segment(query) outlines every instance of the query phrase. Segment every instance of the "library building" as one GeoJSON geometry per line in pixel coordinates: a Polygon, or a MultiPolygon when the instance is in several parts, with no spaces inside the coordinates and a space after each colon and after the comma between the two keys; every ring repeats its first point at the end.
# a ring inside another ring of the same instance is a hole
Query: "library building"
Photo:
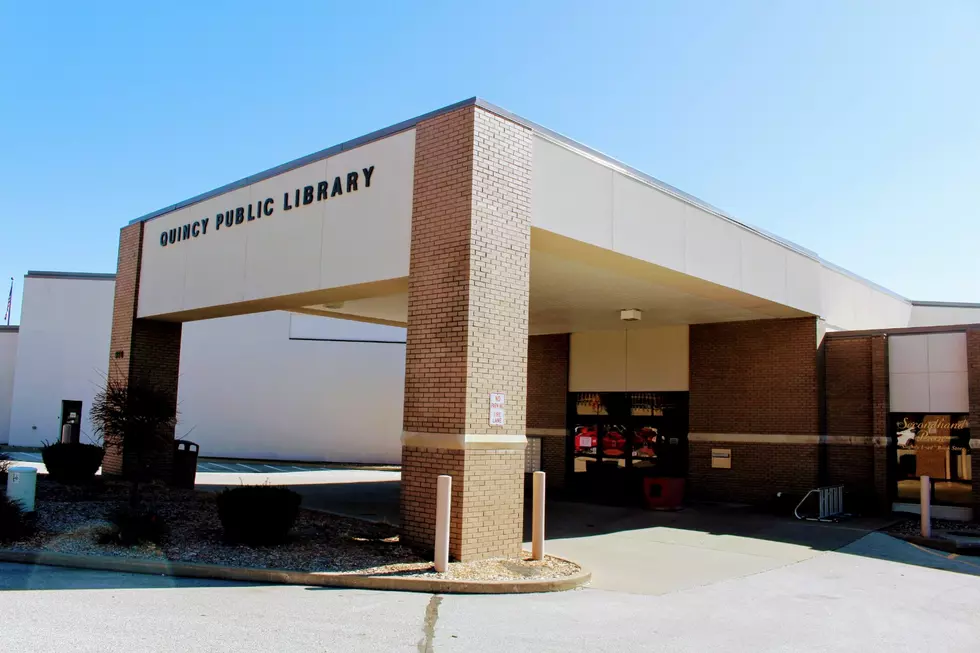
{"type": "MultiPolygon", "coordinates": [[[[292,394],[313,410],[344,411],[330,393],[373,371],[323,366],[296,374],[270,363],[267,375],[242,375],[229,386],[203,382],[210,341],[218,352],[234,346],[245,316],[273,312],[397,330],[397,361],[363,409],[395,416],[368,439],[385,443],[401,466],[401,521],[405,540],[427,546],[434,536],[436,476],[453,476],[451,556],[461,560],[516,555],[522,543],[525,472],[544,469],[550,493],[584,501],[625,505],[698,501],[765,505],[780,497],[801,498],[816,487],[841,486],[848,511],[915,510],[921,475],[933,478],[934,516],[968,520],[980,512],[980,464],[972,456],[971,425],[980,423],[980,304],[913,301],[843,269],[807,249],[750,225],[617,160],[475,97],[304,157],[143,216],[121,229],[107,349],[99,353],[109,374],[169,388],[175,406],[190,382],[205,396],[246,395],[240,411],[273,414],[288,428],[290,412],[281,408],[292,394]],[[196,356],[182,352],[182,338],[193,330],[196,356]],[[181,366],[193,366],[200,378],[185,376],[181,366]],[[196,324],[223,324],[204,333],[196,324]]],[[[355,462],[358,437],[330,427],[289,436],[281,445],[320,438],[355,462]]],[[[123,465],[125,451],[108,452],[106,470],[123,465]]],[[[220,435],[229,452],[235,447],[233,430],[220,435]]],[[[239,361],[263,352],[240,346],[239,361]]],[[[195,430],[207,456],[209,433],[195,430]]]]}

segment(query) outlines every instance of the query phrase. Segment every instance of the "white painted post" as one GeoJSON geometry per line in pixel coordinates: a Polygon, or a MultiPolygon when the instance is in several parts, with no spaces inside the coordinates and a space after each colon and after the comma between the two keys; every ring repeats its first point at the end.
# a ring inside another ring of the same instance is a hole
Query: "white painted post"
{"type": "Polygon", "coordinates": [[[439,475],[437,481],[436,528],[434,565],[436,572],[445,572],[448,566],[450,527],[451,492],[452,478],[448,475],[439,475]]]}
{"type": "Polygon", "coordinates": [[[72,428],[71,424],[64,424],[62,429],[61,442],[64,443],[70,443],[72,439],[72,428]]]}
{"type": "Polygon", "coordinates": [[[923,537],[927,538],[931,537],[931,484],[929,476],[920,476],[920,505],[921,527],[921,533],[923,537]]]}
{"type": "Polygon", "coordinates": [[[533,473],[532,524],[532,558],[535,560],[543,560],[544,554],[545,520],[545,471],[537,471],[533,473]]]}

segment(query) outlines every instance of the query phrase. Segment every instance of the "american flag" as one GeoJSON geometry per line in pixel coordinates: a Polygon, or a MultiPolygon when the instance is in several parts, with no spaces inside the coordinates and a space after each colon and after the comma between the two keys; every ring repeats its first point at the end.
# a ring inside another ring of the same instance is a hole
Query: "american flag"
{"type": "Polygon", "coordinates": [[[6,307],[5,317],[6,325],[9,326],[12,310],[12,301],[13,281],[15,280],[11,276],[11,282],[10,289],[8,295],[8,299],[6,307]]]}

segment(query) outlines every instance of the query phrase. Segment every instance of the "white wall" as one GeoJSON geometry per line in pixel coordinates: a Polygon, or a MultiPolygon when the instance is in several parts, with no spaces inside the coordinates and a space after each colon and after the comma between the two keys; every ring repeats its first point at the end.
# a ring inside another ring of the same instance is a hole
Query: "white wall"
{"type": "MultiPolygon", "coordinates": [[[[177,434],[200,443],[202,455],[349,462],[399,462],[404,385],[405,329],[282,312],[269,312],[188,323],[183,326],[178,397],[180,414],[177,434]]],[[[93,431],[87,415],[107,368],[114,284],[113,280],[26,278],[16,362],[10,444],[31,447],[59,438],[62,399],[83,401],[82,439],[93,431]]],[[[0,371],[9,337],[0,332],[0,371]]],[[[3,387],[0,377],[0,408],[3,387]]]]}
{"type": "Polygon", "coordinates": [[[179,424],[176,433],[200,444],[202,455],[212,456],[349,462],[396,463],[400,460],[405,358],[404,329],[281,312],[272,312],[185,323],[182,338],[179,389],[179,424]],[[294,337],[392,340],[380,343],[289,339],[292,330],[294,337]]]}
{"type": "Polygon", "coordinates": [[[873,285],[844,274],[814,258],[635,178],[628,173],[538,134],[533,140],[532,201],[532,223],[535,227],[604,248],[822,317],[841,330],[907,326],[910,312],[910,303],[873,285]]]}
{"type": "Polygon", "coordinates": [[[889,407],[892,412],[920,413],[969,413],[966,333],[959,332],[892,336],[888,338],[890,395],[889,407]]]}
{"type": "Polygon", "coordinates": [[[821,266],[821,316],[831,325],[838,329],[853,330],[880,328],[895,328],[908,326],[912,308],[909,302],[879,290],[872,286],[832,268],[821,266]]]}
{"type": "Polygon", "coordinates": [[[0,329],[0,445],[8,442],[14,378],[18,337],[18,331],[14,328],[0,329]]]}
{"type": "Polygon", "coordinates": [[[912,304],[909,326],[935,326],[950,325],[973,324],[980,323],[980,305],[942,305],[937,303],[933,305],[912,304]]]}
{"type": "Polygon", "coordinates": [[[9,444],[20,446],[39,446],[45,441],[56,441],[60,438],[61,400],[82,400],[81,440],[85,443],[93,432],[88,415],[93,398],[101,386],[107,369],[114,286],[112,279],[49,278],[27,276],[24,281],[21,322],[18,342],[10,423],[9,444]]]}
{"type": "Polygon", "coordinates": [[[570,339],[569,391],[604,391],[608,392],[629,391],[685,391],[689,389],[689,328],[685,325],[655,328],[571,333],[570,339]]]}
{"type": "Polygon", "coordinates": [[[150,220],[145,224],[138,316],[147,317],[318,290],[408,276],[414,167],[415,130],[408,130],[150,220]],[[345,190],[348,172],[360,173],[358,190],[284,210],[284,193],[295,203],[295,190],[340,176],[345,190]],[[268,198],[273,199],[272,215],[217,229],[218,214],[241,207],[247,209],[268,198]],[[198,236],[162,247],[160,237],[171,229],[208,218],[207,230],[198,236]],[[360,171],[373,166],[369,188],[360,171]]]}

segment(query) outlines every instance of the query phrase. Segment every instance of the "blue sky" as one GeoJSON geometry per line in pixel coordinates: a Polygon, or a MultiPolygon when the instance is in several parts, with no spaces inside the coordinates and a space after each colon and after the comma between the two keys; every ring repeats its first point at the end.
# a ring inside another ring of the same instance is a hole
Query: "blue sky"
{"type": "Polygon", "coordinates": [[[980,4],[972,0],[929,3],[900,1],[646,1],[637,2],[312,3],[0,3],[0,279],[15,278],[14,323],[19,317],[20,284],[27,269],[114,272],[118,229],[135,217],[274,165],[475,94],[603,151],[754,224],[801,244],[836,263],[913,299],[980,302],[980,84],[980,4]]]}

